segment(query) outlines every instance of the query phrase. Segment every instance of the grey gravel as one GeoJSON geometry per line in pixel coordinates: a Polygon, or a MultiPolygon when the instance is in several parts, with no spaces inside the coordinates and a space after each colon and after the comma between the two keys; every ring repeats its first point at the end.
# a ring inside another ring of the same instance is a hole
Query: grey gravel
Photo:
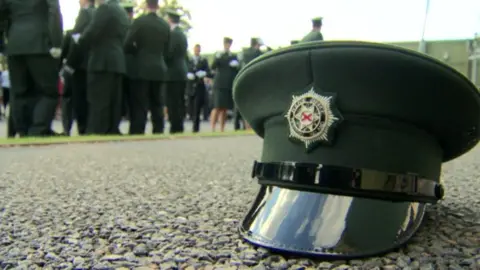
{"type": "Polygon", "coordinates": [[[258,187],[249,177],[252,161],[260,155],[262,142],[254,137],[235,137],[149,142],[113,143],[52,146],[36,148],[16,148],[0,149],[0,269],[184,269],[188,270],[203,269],[314,269],[435,270],[480,269],[480,151],[480,147],[461,158],[444,166],[444,178],[448,194],[443,202],[429,209],[425,225],[407,247],[382,257],[348,261],[318,261],[302,258],[287,258],[244,243],[237,234],[236,227],[256,194],[258,187]]]}

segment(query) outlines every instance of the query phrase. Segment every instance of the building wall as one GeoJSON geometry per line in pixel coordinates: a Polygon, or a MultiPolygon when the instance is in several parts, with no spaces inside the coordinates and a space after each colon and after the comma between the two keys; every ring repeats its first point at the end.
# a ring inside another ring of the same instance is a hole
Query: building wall
{"type": "MultiPolygon", "coordinates": [[[[468,59],[470,55],[469,45],[472,40],[446,40],[444,41],[427,41],[426,46],[426,54],[427,54],[445,63],[454,68],[461,73],[467,77],[473,80],[472,67],[473,61],[469,61],[468,59]]],[[[418,50],[419,42],[399,42],[397,43],[392,43],[392,45],[399,46],[407,49],[418,50]]],[[[480,59],[476,62],[477,68],[476,85],[480,87],[480,59]]]]}

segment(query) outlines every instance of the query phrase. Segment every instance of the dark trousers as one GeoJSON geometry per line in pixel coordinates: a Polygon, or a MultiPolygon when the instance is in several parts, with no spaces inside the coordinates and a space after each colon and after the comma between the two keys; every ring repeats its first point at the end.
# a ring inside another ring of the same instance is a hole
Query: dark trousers
{"type": "Polygon", "coordinates": [[[189,117],[187,118],[192,121],[193,121],[194,110],[195,96],[193,94],[189,94],[187,98],[187,113],[189,117]]]}
{"type": "Polygon", "coordinates": [[[11,102],[9,109],[8,119],[7,120],[7,137],[9,138],[13,138],[16,136],[17,132],[14,125],[14,122],[12,114],[12,110],[13,102],[11,102]]]}
{"type": "Polygon", "coordinates": [[[243,118],[239,111],[236,109],[234,109],[234,130],[238,130],[245,129],[244,123],[243,122],[243,118]]]}
{"type": "Polygon", "coordinates": [[[165,94],[166,104],[168,112],[168,117],[170,124],[170,134],[179,133],[184,132],[184,117],[186,108],[185,107],[185,95],[186,81],[179,81],[177,82],[167,82],[165,86],[165,94]]]}
{"type": "Polygon", "coordinates": [[[73,113],[76,120],[78,132],[81,135],[87,134],[86,133],[88,117],[88,111],[89,107],[87,99],[87,72],[84,70],[76,70],[72,77],[73,86],[72,89],[72,99],[73,113]]]}
{"type": "Polygon", "coordinates": [[[133,80],[127,76],[123,76],[122,91],[122,103],[121,116],[127,119],[131,118],[130,117],[130,101],[129,103],[130,98],[129,96],[131,91],[130,90],[131,86],[132,87],[133,80]]]}
{"type": "Polygon", "coordinates": [[[200,128],[200,120],[202,112],[206,104],[205,102],[206,100],[206,90],[204,85],[199,85],[195,87],[193,99],[192,119],[193,123],[193,132],[199,132],[200,128]]]}
{"type": "Polygon", "coordinates": [[[65,75],[64,82],[64,87],[62,99],[62,121],[65,134],[70,134],[73,121],[74,118],[76,121],[78,133],[83,136],[86,132],[86,129],[88,113],[88,107],[86,91],[87,83],[87,76],[85,70],[78,70],[72,75],[65,75]]]}
{"type": "Polygon", "coordinates": [[[10,97],[10,89],[11,88],[3,87],[3,104],[5,111],[9,103],[10,97]]]}
{"type": "Polygon", "coordinates": [[[131,80],[129,91],[130,123],[130,127],[129,134],[144,134],[147,121],[147,117],[148,111],[150,111],[153,128],[153,133],[156,134],[163,133],[164,129],[164,120],[161,90],[162,83],[159,81],[137,80],[131,80]]]}
{"type": "Polygon", "coordinates": [[[108,134],[115,135],[119,134],[119,126],[121,119],[122,86],[122,75],[117,73],[107,72],[89,72],[87,76],[87,90],[88,110],[87,133],[90,134],[99,134],[103,135],[108,134]]]}
{"type": "Polygon", "coordinates": [[[64,77],[64,81],[63,92],[61,100],[62,118],[62,122],[64,133],[68,135],[70,134],[73,121],[73,114],[72,97],[73,79],[71,74],[65,74],[64,77]]]}
{"type": "Polygon", "coordinates": [[[213,102],[212,103],[213,96],[212,98],[212,94],[207,88],[205,96],[205,105],[203,109],[203,115],[204,115],[203,119],[208,121],[210,116],[211,110],[212,112],[212,108],[213,102]]]}
{"type": "Polygon", "coordinates": [[[12,110],[12,114],[16,130],[21,136],[42,136],[51,135],[51,125],[54,118],[58,101],[58,90],[57,86],[58,80],[58,61],[47,54],[39,54],[37,55],[14,55],[8,57],[8,63],[10,74],[12,96],[15,100],[12,110]]]}

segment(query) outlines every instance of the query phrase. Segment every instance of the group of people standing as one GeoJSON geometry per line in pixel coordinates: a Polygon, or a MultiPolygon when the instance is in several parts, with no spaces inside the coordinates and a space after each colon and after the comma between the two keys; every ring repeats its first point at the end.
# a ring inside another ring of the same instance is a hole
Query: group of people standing
{"type": "MultiPolygon", "coordinates": [[[[178,103],[182,100],[185,90],[187,67],[186,59],[188,46],[186,36],[178,25],[181,17],[173,11],[169,13],[168,22],[157,15],[158,0],[146,0],[147,12],[133,21],[133,5],[121,5],[117,0],[112,0],[101,3],[95,10],[93,1],[85,0],[76,23],[78,25],[83,14],[87,14],[92,9],[92,15],[84,30],[75,28],[66,35],[65,39],[70,40],[72,44],[64,43],[64,51],[68,51],[61,72],[65,80],[65,89],[74,93],[86,93],[87,104],[76,106],[76,101],[85,101],[72,95],[73,113],[77,121],[79,133],[82,134],[84,125],[88,134],[120,134],[119,126],[126,107],[130,121],[129,134],[144,134],[148,112],[150,112],[153,126],[153,133],[164,133],[163,104],[169,108],[170,133],[184,132],[182,111],[178,103]],[[79,86],[77,80],[71,80],[82,67],[86,68],[86,91],[75,91],[79,86]],[[85,108],[88,112],[85,125],[77,118],[85,108]],[[165,90],[165,99],[161,96],[163,86],[165,90]],[[87,63],[82,66],[78,64],[87,59],[87,63]]],[[[66,122],[71,125],[71,117],[64,117],[67,127],[66,122]]]]}
{"type": "MultiPolygon", "coordinates": [[[[224,131],[227,118],[227,112],[232,109],[234,113],[233,118],[235,130],[245,129],[249,128],[248,124],[243,119],[240,113],[235,107],[233,103],[232,92],[233,82],[239,70],[254,59],[263,54],[263,52],[260,48],[264,45],[260,38],[251,38],[250,47],[244,50],[240,54],[232,53],[231,48],[234,39],[226,36],[223,41],[223,50],[217,52],[210,66],[207,59],[200,55],[201,49],[200,44],[194,45],[194,55],[189,58],[189,66],[187,76],[188,81],[187,88],[189,92],[189,97],[188,102],[191,106],[191,116],[193,123],[193,131],[197,132],[199,128],[201,110],[208,106],[205,102],[206,89],[208,85],[212,85],[213,92],[213,108],[210,115],[210,122],[212,131],[215,131],[218,123],[220,131],[224,131]]],[[[312,18],[312,30],[300,41],[295,40],[291,41],[291,45],[303,42],[323,41],[323,36],[321,32],[322,24],[322,17],[312,18]]],[[[272,50],[267,47],[267,51],[272,50]]]]}
{"type": "Polygon", "coordinates": [[[62,101],[65,133],[69,134],[73,117],[78,125],[79,134],[120,134],[119,126],[122,118],[122,101],[129,103],[130,134],[144,133],[148,111],[151,111],[154,133],[164,132],[163,117],[163,100],[161,96],[161,87],[165,86],[165,102],[169,112],[170,133],[183,132],[182,101],[185,90],[187,69],[187,38],[179,26],[180,16],[173,11],[169,13],[168,22],[157,15],[158,0],[146,0],[147,12],[133,21],[133,5],[123,7],[118,0],[79,0],[81,8],[74,27],[63,36],[62,17],[58,0],[0,0],[0,52],[6,52],[10,74],[12,95],[11,112],[14,132],[20,136],[45,136],[54,135],[51,126],[56,110],[59,95],[57,85],[60,76],[64,84],[62,101]]]}
{"type": "Polygon", "coordinates": [[[218,123],[220,131],[224,131],[227,118],[227,111],[233,109],[235,129],[249,128],[234,107],[232,96],[232,86],[236,75],[243,66],[261,54],[261,39],[252,38],[250,47],[238,55],[230,51],[233,39],[224,37],[223,50],[216,54],[211,64],[201,54],[200,44],[194,45],[194,55],[189,58],[187,37],[179,25],[180,15],[173,10],[169,11],[167,21],[158,15],[158,0],[146,0],[146,13],[133,20],[133,5],[123,5],[117,0],[80,0],[80,9],[74,28],[63,34],[62,17],[58,0],[0,0],[0,53],[6,53],[10,74],[11,94],[9,136],[47,136],[56,135],[51,128],[59,98],[58,89],[59,75],[64,86],[62,96],[62,113],[65,135],[69,135],[75,118],[79,134],[121,135],[119,127],[122,118],[126,113],[130,121],[129,134],[144,134],[149,111],[154,133],[164,133],[165,106],[170,124],[170,134],[184,132],[184,121],[188,110],[193,123],[193,132],[199,132],[201,115],[207,104],[207,89],[210,85],[213,90],[213,102],[210,117],[211,129],[215,131],[218,123]]]}

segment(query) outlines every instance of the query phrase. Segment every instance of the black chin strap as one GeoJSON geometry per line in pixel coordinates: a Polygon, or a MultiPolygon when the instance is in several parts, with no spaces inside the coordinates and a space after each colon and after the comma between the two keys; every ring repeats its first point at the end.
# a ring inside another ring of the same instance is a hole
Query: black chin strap
{"type": "Polygon", "coordinates": [[[414,174],[399,174],[363,169],[358,169],[309,163],[279,162],[264,163],[255,161],[253,167],[252,174],[252,178],[257,178],[260,185],[276,186],[289,189],[338,195],[376,199],[398,202],[410,202],[435,203],[444,197],[444,190],[442,185],[435,181],[422,178],[414,174]]]}

